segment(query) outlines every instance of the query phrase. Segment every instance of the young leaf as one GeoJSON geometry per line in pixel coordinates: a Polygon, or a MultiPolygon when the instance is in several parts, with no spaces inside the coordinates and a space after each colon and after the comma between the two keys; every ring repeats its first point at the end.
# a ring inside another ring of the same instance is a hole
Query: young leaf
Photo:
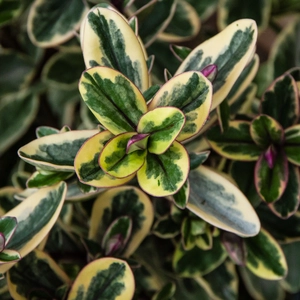
{"type": "Polygon", "coordinates": [[[185,123],[185,115],[178,109],[174,107],[159,107],[148,112],[142,116],[139,122],[137,129],[138,132],[144,134],[150,134],[147,148],[149,152],[158,155],[164,153],[171,145],[180,133],[185,123]]]}
{"type": "Polygon", "coordinates": [[[169,147],[167,151],[160,155],[156,155],[148,153],[144,164],[141,169],[138,170],[137,177],[140,187],[149,194],[159,197],[175,194],[184,184],[187,178],[189,170],[189,160],[188,155],[184,147],[175,140],[174,143],[169,147]]]}
{"type": "Polygon", "coordinates": [[[190,196],[187,208],[204,220],[213,225],[241,236],[254,236],[259,232],[260,222],[253,208],[247,199],[238,188],[224,177],[210,169],[203,166],[201,166],[196,169],[191,171],[189,175],[190,185],[190,196]]]}
{"type": "Polygon", "coordinates": [[[135,283],[133,274],[127,262],[119,259],[109,257],[99,259],[92,262],[83,268],[76,278],[69,294],[67,300],[92,299],[107,299],[111,300],[119,298],[122,299],[132,299],[134,293],[135,283]]]}
{"type": "Polygon", "coordinates": [[[189,180],[186,180],[186,181],[179,191],[173,195],[172,194],[173,201],[177,207],[181,208],[179,209],[184,209],[186,206],[188,202],[190,191],[190,189],[189,180]]]}
{"type": "Polygon", "coordinates": [[[3,236],[4,244],[4,246],[8,244],[16,229],[18,221],[16,221],[18,220],[14,217],[7,216],[5,217],[0,218],[0,232],[3,236]]]}
{"type": "Polygon", "coordinates": [[[110,224],[115,220],[122,216],[129,216],[132,220],[132,227],[131,236],[122,254],[123,256],[127,257],[131,255],[136,249],[149,232],[153,221],[154,216],[152,204],[147,195],[137,188],[129,186],[122,186],[124,187],[112,188],[100,194],[94,203],[92,211],[90,230],[88,238],[101,242],[104,234],[110,224]]]}
{"type": "Polygon", "coordinates": [[[198,133],[208,117],[211,105],[212,89],[211,83],[205,77],[201,72],[187,72],[174,77],[170,80],[158,91],[149,105],[149,110],[152,110],[157,107],[168,106],[173,106],[179,108],[185,114],[186,120],[185,124],[180,134],[177,139],[178,141],[182,141],[191,137],[198,133]]]}
{"type": "Polygon", "coordinates": [[[284,151],[287,156],[287,159],[293,164],[297,166],[300,166],[300,155],[298,149],[299,149],[300,141],[300,125],[298,124],[285,129],[285,138],[284,151]]]}

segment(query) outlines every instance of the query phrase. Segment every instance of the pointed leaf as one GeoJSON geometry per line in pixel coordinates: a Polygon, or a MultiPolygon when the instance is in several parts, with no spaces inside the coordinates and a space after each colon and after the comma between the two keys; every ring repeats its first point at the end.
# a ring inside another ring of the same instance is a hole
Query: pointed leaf
{"type": "Polygon", "coordinates": [[[98,132],[98,130],[82,130],[80,131],[71,131],[54,135],[47,136],[34,140],[26,145],[20,148],[18,151],[19,156],[28,163],[40,168],[44,170],[53,171],[59,171],[68,172],[74,170],[74,160],[77,153],[80,148],[85,141],[90,137],[98,132]]]}
{"type": "MultiPolygon", "coordinates": [[[[63,182],[59,184],[51,187],[38,190],[37,192],[30,196],[13,209],[8,212],[9,216],[13,216],[17,218],[18,222],[17,228],[7,247],[18,251],[22,257],[23,257],[33,250],[44,238],[52,228],[58,217],[62,207],[66,193],[66,184],[63,182]]],[[[11,263],[0,266],[0,273],[3,273],[14,265],[11,263]]]]}
{"type": "Polygon", "coordinates": [[[122,254],[123,256],[127,257],[131,255],[136,249],[149,232],[153,221],[154,216],[152,204],[147,195],[137,188],[129,186],[122,186],[124,187],[112,188],[100,194],[94,204],[92,211],[91,222],[89,234],[89,238],[97,241],[101,243],[102,238],[109,225],[116,219],[125,215],[132,219],[132,231],[131,236],[122,254]]]}
{"type": "Polygon", "coordinates": [[[46,126],[38,126],[40,127],[36,128],[36,137],[39,138],[49,135],[54,134],[58,134],[60,131],[57,129],[52,127],[46,126]]]}
{"type": "Polygon", "coordinates": [[[106,299],[110,300],[117,299],[132,299],[135,285],[133,274],[127,262],[119,259],[107,257],[99,259],[92,262],[83,268],[75,280],[67,299],[69,300],[90,299],[106,299]]]}
{"type": "Polygon", "coordinates": [[[78,152],[76,156],[74,164],[75,170],[80,181],[86,184],[97,187],[111,187],[121,185],[132,179],[132,177],[128,177],[123,179],[119,179],[112,177],[104,172],[100,167],[99,162],[99,156],[105,145],[113,136],[110,132],[104,131],[95,135],[87,140],[82,146],[78,152]]]}
{"type": "Polygon", "coordinates": [[[4,250],[0,252],[0,265],[12,262],[15,262],[22,258],[21,257],[18,251],[13,250],[9,249],[4,249],[4,250]]]}
{"type": "Polygon", "coordinates": [[[50,47],[64,42],[72,37],[77,29],[79,29],[81,20],[86,12],[86,7],[82,1],[74,0],[71,1],[67,0],[57,0],[51,1],[39,0],[34,2],[30,9],[27,26],[28,26],[28,33],[32,42],[41,47],[50,47]],[[70,9],[65,9],[67,7],[70,9]]]}
{"type": "Polygon", "coordinates": [[[212,87],[210,82],[206,79],[204,75],[199,72],[187,72],[174,77],[170,80],[158,91],[149,105],[149,110],[153,110],[155,107],[168,106],[173,106],[182,110],[186,118],[186,122],[177,140],[180,141],[184,140],[198,133],[201,128],[204,124],[209,114],[211,103],[212,87]]]}
{"type": "Polygon", "coordinates": [[[280,198],[275,202],[270,204],[269,206],[273,213],[280,217],[285,219],[288,218],[296,212],[299,206],[300,196],[300,179],[298,167],[294,166],[289,163],[288,166],[289,171],[288,172],[288,180],[286,188],[284,192],[280,198]]]}
{"type": "Polygon", "coordinates": [[[102,242],[102,247],[105,251],[105,255],[107,256],[111,256],[116,254],[117,251],[117,253],[122,251],[129,239],[131,234],[132,228],[132,221],[130,217],[126,216],[122,216],[114,221],[108,228],[103,237],[102,242]]]}
{"type": "Polygon", "coordinates": [[[272,280],[277,280],[283,278],[287,273],[287,265],[284,254],[276,240],[266,231],[262,229],[257,236],[249,238],[245,240],[246,244],[247,254],[248,252],[246,264],[247,268],[257,276],[261,278],[272,280]]]}
{"type": "Polygon", "coordinates": [[[84,72],[80,80],[79,89],[83,99],[92,112],[101,124],[111,132],[116,135],[128,131],[135,131],[135,129],[141,116],[147,111],[146,103],[141,93],[134,84],[119,72],[109,68],[103,67],[94,67],[84,72]]]}
{"type": "Polygon", "coordinates": [[[94,67],[98,65],[112,68],[119,71],[136,85],[143,93],[149,86],[148,71],[142,46],[125,18],[114,10],[98,7],[91,9],[81,26],[81,44],[83,51],[84,60],[87,68],[94,67]]]}
{"type": "Polygon", "coordinates": [[[200,28],[200,21],[196,11],[195,10],[192,5],[185,1],[178,1],[176,7],[175,12],[170,22],[164,31],[158,35],[158,39],[168,42],[180,42],[191,39],[199,32],[200,28]]]}
{"type": "Polygon", "coordinates": [[[199,153],[191,152],[189,152],[190,164],[190,169],[192,170],[198,167],[206,161],[210,153],[210,151],[203,151],[199,153]]]}
{"type": "Polygon", "coordinates": [[[174,107],[159,107],[143,115],[139,122],[137,129],[138,133],[150,133],[147,147],[149,152],[158,155],[164,153],[168,149],[179,134],[184,125],[185,121],[185,117],[183,113],[178,109],[174,107]]]}
{"type": "Polygon", "coordinates": [[[170,48],[173,53],[176,57],[177,58],[181,61],[182,61],[189,55],[192,50],[190,48],[183,46],[174,45],[170,45],[170,48]]]}
{"type": "Polygon", "coordinates": [[[179,243],[176,249],[173,258],[173,267],[175,271],[184,277],[193,277],[207,274],[215,269],[225,260],[227,256],[226,252],[222,246],[219,238],[214,238],[213,243],[213,248],[207,251],[201,249],[196,246],[192,250],[185,251],[179,243]],[[201,257],[201,259],[198,258],[201,257]]]}
{"type": "Polygon", "coordinates": [[[217,107],[217,112],[219,124],[220,126],[221,132],[227,131],[229,127],[230,117],[230,108],[226,99],[217,107]]]}
{"type": "Polygon", "coordinates": [[[4,238],[5,244],[6,245],[8,244],[16,229],[18,221],[15,217],[6,216],[8,217],[4,217],[0,218],[0,233],[2,233],[4,238]]]}
{"type": "Polygon", "coordinates": [[[216,108],[225,98],[253,54],[257,36],[257,29],[254,21],[249,19],[242,19],[231,24],[225,29],[217,35],[196,47],[183,62],[177,71],[176,74],[192,70],[199,71],[208,65],[213,64],[217,65],[218,73],[217,77],[213,83],[213,90],[214,92],[212,105],[211,109],[216,108]],[[220,43],[224,46],[219,48],[220,43]]]}
{"type": "Polygon", "coordinates": [[[295,81],[290,74],[285,74],[275,80],[267,90],[264,94],[262,99],[261,106],[261,112],[270,116],[280,123],[283,128],[289,127],[297,123],[298,119],[299,111],[299,106],[298,89],[295,81]]]}
{"type": "Polygon", "coordinates": [[[189,170],[189,160],[188,155],[184,147],[179,143],[175,141],[167,151],[160,155],[156,155],[148,153],[144,164],[141,169],[137,173],[137,177],[140,187],[149,194],[159,197],[171,195],[177,192],[184,184],[187,178],[189,170]]]}
{"type": "Polygon", "coordinates": [[[110,140],[104,147],[99,157],[99,164],[103,171],[107,173],[111,176],[118,178],[124,178],[129,176],[137,172],[143,165],[147,154],[147,150],[137,150],[133,152],[127,153],[127,146],[131,138],[137,133],[131,132],[127,133],[124,133],[117,136],[110,140]]]}
{"type": "Polygon", "coordinates": [[[10,270],[7,277],[8,281],[8,284],[11,295],[15,299],[26,299],[30,293],[32,289],[39,287],[41,289],[45,289],[53,297],[59,296],[56,294],[57,288],[63,285],[71,286],[71,281],[65,273],[53,259],[47,254],[36,249],[31,252],[10,270]]]}
{"type": "Polygon", "coordinates": [[[213,149],[214,150],[221,155],[227,158],[234,160],[255,161],[259,156],[262,150],[254,143],[250,134],[250,123],[247,121],[231,121],[229,124],[229,128],[223,133],[221,133],[220,128],[216,126],[210,129],[207,134],[208,141],[213,149]]]}
{"type": "Polygon", "coordinates": [[[241,236],[252,236],[258,233],[260,226],[260,222],[253,208],[247,199],[237,187],[221,175],[206,167],[201,166],[190,172],[189,176],[190,184],[190,196],[187,208],[204,220],[213,225],[241,236]]]}
{"type": "Polygon", "coordinates": [[[153,85],[147,89],[143,94],[143,98],[144,97],[146,102],[150,101],[153,98],[160,88],[160,85],[153,85]]]}
{"type": "Polygon", "coordinates": [[[263,153],[258,160],[255,167],[255,184],[257,191],[263,200],[269,203],[273,202],[279,199],[282,195],[287,185],[288,179],[288,162],[285,154],[278,150],[275,157],[274,166],[270,167],[265,154],[263,153]]]}
{"type": "Polygon", "coordinates": [[[284,133],[282,128],[280,124],[274,119],[273,118],[266,115],[259,115],[259,116],[255,118],[252,122],[250,126],[250,133],[253,140],[258,146],[260,146],[265,149],[270,145],[273,144],[281,144],[284,138],[284,133]]]}

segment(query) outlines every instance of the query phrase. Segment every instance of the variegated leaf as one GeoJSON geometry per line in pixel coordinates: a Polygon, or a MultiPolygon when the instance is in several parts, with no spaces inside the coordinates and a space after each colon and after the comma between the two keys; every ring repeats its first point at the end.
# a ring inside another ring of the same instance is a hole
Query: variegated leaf
{"type": "Polygon", "coordinates": [[[262,153],[256,164],[255,169],[255,184],[257,191],[263,200],[269,203],[271,203],[279,199],[282,195],[287,185],[288,179],[288,162],[286,156],[280,150],[275,153],[270,155],[275,157],[270,159],[266,153],[262,153]]]}
{"type": "Polygon", "coordinates": [[[172,282],[168,282],[170,283],[165,284],[161,290],[155,293],[155,295],[150,299],[153,300],[165,300],[172,299],[173,295],[174,296],[176,289],[176,285],[172,282]]]}
{"type": "Polygon", "coordinates": [[[126,186],[122,186],[124,187],[112,188],[100,194],[94,204],[92,211],[91,222],[89,234],[89,238],[101,243],[104,234],[110,224],[116,219],[122,216],[129,216],[132,220],[132,230],[131,235],[122,255],[126,257],[130,256],[136,249],[149,232],[153,221],[154,215],[152,204],[148,196],[136,187],[126,186]]]}
{"type": "Polygon", "coordinates": [[[273,213],[281,218],[286,219],[288,218],[296,212],[299,206],[300,196],[300,179],[298,167],[294,166],[289,163],[288,166],[288,181],[285,190],[279,199],[275,202],[270,204],[269,206],[273,213]]]}
{"type": "Polygon", "coordinates": [[[241,236],[254,236],[259,232],[260,226],[260,222],[253,208],[248,200],[236,186],[221,175],[206,167],[201,166],[196,169],[191,171],[189,175],[190,185],[190,196],[187,208],[204,220],[213,225],[241,236]]]}
{"type": "Polygon", "coordinates": [[[240,18],[247,18],[255,20],[257,24],[259,31],[263,31],[268,25],[271,11],[272,1],[270,0],[261,0],[253,7],[250,2],[244,1],[246,2],[241,2],[237,0],[220,0],[218,6],[218,27],[222,30],[232,22],[240,18]]]}
{"type": "Polygon", "coordinates": [[[285,72],[291,68],[298,67],[300,66],[299,53],[299,48],[297,47],[297,43],[299,38],[300,32],[300,22],[299,18],[296,18],[288,24],[278,35],[275,41],[272,46],[269,57],[269,63],[271,66],[269,72],[272,77],[272,79],[282,75],[285,72]]]}
{"type": "Polygon", "coordinates": [[[189,157],[184,147],[175,140],[174,143],[169,147],[167,151],[160,155],[156,155],[148,153],[144,164],[141,169],[137,173],[137,177],[140,187],[149,194],[159,197],[175,194],[184,184],[187,178],[189,170],[189,157]]]}
{"type": "Polygon", "coordinates": [[[42,79],[51,86],[52,86],[64,89],[71,89],[77,87],[78,83],[78,79],[81,75],[84,70],[85,70],[85,66],[83,60],[81,51],[76,51],[67,51],[59,52],[54,55],[48,60],[43,69],[42,75],[42,79]]]}
{"type": "Polygon", "coordinates": [[[213,90],[214,92],[212,105],[211,109],[216,108],[225,98],[253,54],[257,36],[257,28],[255,22],[249,19],[242,19],[231,24],[225,29],[217,35],[196,47],[183,62],[177,71],[176,74],[192,70],[200,71],[208,65],[214,64],[217,66],[218,72],[217,78],[213,81],[213,90]],[[222,47],[218,46],[222,43],[222,47]]]}
{"type": "Polygon", "coordinates": [[[190,169],[192,170],[198,167],[205,162],[210,154],[210,151],[204,151],[197,153],[193,152],[189,152],[190,164],[190,169]]]}
{"type": "Polygon", "coordinates": [[[283,278],[287,273],[287,265],[285,257],[283,252],[279,245],[276,241],[268,232],[263,229],[262,228],[258,235],[254,236],[245,240],[246,244],[247,253],[247,259],[246,264],[247,268],[257,276],[264,279],[273,280],[277,280],[283,278]]]}
{"type": "Polygon", "coordinates": [[[256,300],[266,299],[279,300],[284,300],[285,298],[285,292],[279,283],[278,280],[269,280],[263,279],[254,275],[254,274],[245,268],[240,268],[239,270],[244,283],[249,294],[256,300]]]}
{"type": "Polygon", "coordinates": [[[179,224],[174,221],[172,217],[168,215],[158,219],[154,224],[152,230],[153,234],[157,236],[162,239],[168,239],[173,238],[179,235],[180,231],[180,227],[179,224]]]}
{"type": "Polygon", "coordinates": [[[54,172],[46,171],[42,172],[38,171],[34,172],[28,180],[27,183],[27,187],[30,188],[39,188],[53,185],[65,180],[71,177],[74,173],[72,172],[54,172]]]}
{"type": "Polygon", "coordinates": [[[287,156],[287,158],[291,163],[295,165],[300,166],[300,155],[299,151],[300,141],[300,125],[298,124],[285,129],[285,138],[284,151],[287,156]]]}
{"type": "Polygon", "coordinates": [[[2,247],[0,248],[5,248],[6,245],[8,244],[16,229],[18,221],[16,221],[18,220],[14,217],[7,216],[5,217],[0,218],[0,232],[3,236],[4,240],[4,247],[2,247]]]}
{"type": "Polygon", "coordinates": [[[100,168],[99,161],[99,156],[105,145],[113,136],[110,132],[104,131],[97,134],[85,141],[80,149],[76,155],[74,165],[76,173],[80,181],[91,186],[100,187],[111,187],[121,185],[127,182],[132,179],[133,176],[122,179],[115,178],[107,174],[100,168]]]}
{"type": "Polygon", "coordinates": [[[153,43],[159,33],[163,32],[171,20],[174,15],[177,4],[175,0],[167,0],[163,1],[149,1],[146,5],[141,8],[135,13],[139,21],[139,34],[144,43],[146,47],[153,43]],[[156,15],[155,22],[153,22],[153,15],[156,15]]]}
{"type": "Polygon", "coordinates": [[[183,46],[174,45],[170,45],[170,48],[172,52],[178,60],[182,61],[189,55],[192,50],[190,48],[183,46]]]}
{"type": "Polygon", "coordinates": [[[294,243],[282,244],[281,247],[282,249],[286,258],[288,267],[288,272],[285,278],[281,281],[280,280],[280,285],[287,291],[292,294],[297,293],[299,292],[300,288],[300,282],[298,274],[300,265],[299,255],[298,255],[300,247],[300,242],[292,242],[294,243]]]}
{"type": "Polygon", "coordinates": [[[207,136],[209,142],[211,146],[216,152],[225,157],[234,160],[251,161],[255,161],[259,156],[262,150],[254,143],[250,134],[250,122],[246,121],[236,121],[238,120],[229,122],[229,127],[223,134],[218,126],[213,127],[208,131],[207,136]]]}
{"type": "Polygon", "coordinates": [[[14,299],[24,300],[34,293],[35,288],[38,290],[43,289],[53,297],[58,297],[58,288],[64,286],[67,288],[71,285],[71,281],[58,264],[47,254],[39,250],[35,249],[13,267],[9,271],[7,277],[9,290],[11,295],[14,299]],[[28,275],[30,271],[30,277],[28,275]]]}
{"type": "Polygon", "coordinates": [[[177,3],[175,12],[170,22],[165,30],[157,36],[159,39],[168,42],[180,42],[191,39],[199,32],[200,28],[200,20],[196,11],[192,5],[185,1],[180,0],[177,3]]]}
{"type": "Polygon", "coordinates": [[[202,277],[196,277],[195,279],[206,291],[210,295],[211,299],[218,300],[227,300],[238,299],[238,285],[239,283],[238,276],[233,263],[229,261],[226,261],[214,270],[206,275],[202,277]],[[225,286],[227,288],[221,288],[225,286]]]}
{"type": "Polygon", "coordinates": [[[134,84],[125,77],[122,73],[107,67],[94,67],[84,72],[80,80],[79,89],[83,99],[100,123],[115,135],[128,131],[135,131],[137,125],[140,118],[147,110],[145,99],[141,93],[134,84]]]}
{"type": "Polygon", "coordinates": [[[271,117],[267,115],[258,115],[252,122],[250,126],[250,133],[253,140],[256,144],[264,149],[266,149],[269,145],[274,144],[278,145],[282,143],[284,138],[284,134],[283,129],[279,123],[274,119],[271,117]]]}
{"type": "Polygon", "coordinates": [[[102,299],[120,299],[129,300],[133,297],[135,285],[133,274],[127,262],[116,258],[108,257],[95,260],[83,268],[75,280],[67,299],[68,300],[102,299]]]}
{"type": "Polygon", "coordinates": [[[101,169],[109,175],[118,178],[124,178],[130,176],[138,171],[143,165],[147,154],[147,150],[143,149],[139,149],[130,153],[127,151],[129,141],[137,134],[133,132],[123,133],[115,137],[108,142],[104,147],[99,157],[99,162],[101,169]]]}
{"type": "Polygon", "coordinates": [[[28,28],[28,33],[32,42],[40,47],[51,47],[62,43],[74,36],[74,32],[79,29],[81,21],[86,12],[86,8],[83,2],[79,0],[72,0],[71,2],[68,0],[55,0],[51,1],[43,0],[35,0],[30,9],[27,26],[28,28]],[[68,7],[68,9],[64,8],[68,7]]]}
{"type": "Polygon", "coordinates": [[[183,113],[178,109],[174,107],[158,107],[148,112],[142,116],[139,122],[137,129],[138,132],[144,134],[150,134],[147,148],[149,152],[158,155],[164,153],[171,145],[180,133],[185,123],[185,117],[183,113]]]}
{"type": "Polygon", "coordinates": [[[58,171],[69,172],[74,170],[74,160],[77,153],[80,148],[85,141],[90,137],[98,132],[98,130],[82,130],[80,131],[71,131],[54,135],[47,136],[34,140],[26,145],[22,147],[18,150],[18,153],[21,158],[27,162],[35,166],[47,171],[58,171]]]}
{"type": "Polygon", "coordinates": [[[186,181],[183,186],[182,186],[178,192],[173,195],[172,196],[173,201],[177,207],[181,208],[179,209],[184,209],[186,206],[188,202],[190,191],[190,187],[189,180],[186,180],[186,181]]]}
{"type": "Polygon", "coordinates": [[[292,76],[288,74],[285,74],[275,80],[271,85],[266,91],[263,96],[261,104],[261,112],[268,115],[276,120],[284,129],[293,125],[297,123],[299,116],[299,103],[298,88],[296,83],[292,76]]]}
{"type": "Polygon", "coordinates": [[[13,250],[9,249],[4,249],[4,250],[0,252],[0,267],[2,264],[6,264],[14,262],[15,263],[22,258],[18,251],[13,250]]]}
{"type": "Polygon", "coordinates": [[[209,273],[218,267],[226,258],[227,254],[220,242],[219,237],[213,239],[213,247],[209,250],[202,250],[196,246],[190,250],[186,251],[179,243],[177,246],[173,258],[173,269],[183,277],[192,277],[204,275],[209,273]],[[200,256],[203,259],[199,259],[200,256]]]}
{"type": "MultiPolygon", "coordinates": [[[[63,182],[58,185],[41,189],[23,201],[17,206],[8,212],[7,215],[16,217],[18,221],[18,225],[16,230],[7,247],[7,248],[17,250],[23,258],[25,256],[30,252],[40,243],[49,232],[58,218],[63,204],[66,193],[66,184],[63,182]]],[[[4,273],[15,264],[10,263],[0,266],[0,273],[4,273]]]]}
{"type": "Polygon", "coordinates": [[[179,108],[185,114],[186,120],[185,124],[180,134],[177,139],[179,141],[185,140],[198,133],[208,117],[211,105],[212,89],[211,83],[199,72],[187,72],[174,77],[170,80],[158,91],[149,105],[149,110],[153,110],[155,107],[168,106],[173,106],[179,108]]]}
{"type": "Polygon", "coordinates": [[[3,153],[23,135],[27,131],[34,119],[37,113],[38,109],[38,100],[37,96],[27,91],[22,91],[16,94],[12,94],[1,98],[0,109],[0,126],[1,130],[0,135],[0,155],[3,153]],[[12,116],[19,116],[16,118],[12,118],[12,116]]]}
{"type": "Polygon", "coordinates": [[[96,7],[91,9],[81,26],[81,43],[83,51],[84,60],[87,68],[98,66],[105,66],[117,70],[123,74],[129,79],[143,92],[147,89],[149,84],[148,71],[143,48],[138,39],[125,18],[120,14],[114,10],[100,7],[96,7]]]}

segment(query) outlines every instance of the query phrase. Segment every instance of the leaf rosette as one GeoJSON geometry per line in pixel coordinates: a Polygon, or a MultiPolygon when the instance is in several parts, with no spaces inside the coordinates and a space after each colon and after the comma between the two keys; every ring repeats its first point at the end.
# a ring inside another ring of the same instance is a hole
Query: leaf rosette
{"type": "Polygon", "coordinates": [[[89,108],[98,120],[107,130],[95,135],[87,140],[80,149],[75,159],[75,169],[80,181],[98,187],[109,187],[121,185],[129,181],[136,175],[141,188],[149,194],[157,196],[165,196],[174,194],[183,186],[187,178],[189,170],[189,156],[181,142],[197,134],[207,119],[211,106],[212,88],[210,83],[201,72],[194,71],[186,72],[176,76],[167,82],[155,95],[148,106],[144,97],[138,88],[126,77],[118,71],[110,68],[97,66],[84,72],[80,80],[79,89],[83,99],[89,108]]]}

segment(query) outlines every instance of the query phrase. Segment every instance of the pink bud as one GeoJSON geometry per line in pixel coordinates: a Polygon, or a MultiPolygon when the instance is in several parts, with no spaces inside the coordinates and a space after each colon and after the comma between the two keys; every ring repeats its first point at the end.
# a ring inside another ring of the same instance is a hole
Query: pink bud
{"type": "Polygon", "coordinates": [[[202,69],[201,72],[208,80],[212,82],[214,81],[216,77],[218,72],[217,65],[213,64],[212,64],[210,65],[209,65],[202,69]]]}
{"type": "Polygon", "coordinates": [[[271,147],[270,145],[264,154],[264,157],[267,162],[268,165],[271,170],[274,166],[275,161],[276,157],[276,151],[272,144],[271,147]]]}

